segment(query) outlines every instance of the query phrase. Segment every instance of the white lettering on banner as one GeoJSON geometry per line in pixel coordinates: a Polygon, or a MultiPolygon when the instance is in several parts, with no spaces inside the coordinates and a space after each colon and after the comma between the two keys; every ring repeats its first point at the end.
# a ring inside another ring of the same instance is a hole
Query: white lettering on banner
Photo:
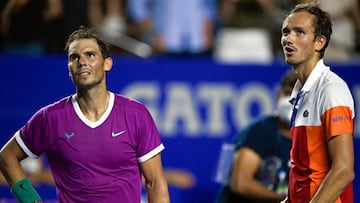
{"type": "MultiPolygon", "coordinates": [[[[170,82],[166,84],[164,88],[157,81],[141,81],[128,84],[123,91],[123,94],[139,100],[145,104],[154,118],[161,133],[167,136],[175,136],[179,133],[183,133],[188,137],[197,137],[202,134],[212,137],[221,137],[226,136],[230,129],[231,125],[238,130],[245,126],[255,117],[272,112],[274,107],[273,101],[273,90],[261,83],[256,82],[250,83],[246,83],[237,88],[233,83],[199,83],[195,87],[186,82],[170,82]],[[251,108],[252,105],[257,105],[260,110],[259,115],[252,115],[251,108]]],[[[355,110],[360,108],[360,103],[355,101],[360,101],[360,86],[354,85],[352,90],[355,102],[355,110]]],[[[355,136],[360,136],[360,119],[355,119],[355,136]]]]}
{"type": "Polygon", "coordinates": [[[257,104],[260,110],[260,114],[266,114],[270,113],[274,111],[274,104],[273,92],[266,86],[263,84],[254,82],[252,83],[248,83],[244,85],[236,96],[233,100],[233,114],[236,128],[241,129],[245,125],[249,123],[254,117],[251,113],[251,105],[257,104]]]}
{"type": "Polygon", "coordinates": [[[274,107],[273,96],[273,91],[263,84],[255,82],[245,84],[239,88],[232,83],[210,83],[208,82],[198,83],[194,85],[187,82],[168,82],[163,86],[155,81],[143,81],[131,83],[123,89],[122,93],[130,97],[138,100],[145,104],[153,116],[162,135],[168,137],[175,136],[180,133],[188,137],[196,137],[203,135],[214,137],[222,137],[227,136],[232,125],[236,129],[240,129],[249,123],[255,117],[273,112],[274,107]],[[253,105],[257,105],[259,110],[258,115],[252,115],[251,108],[253,105]]]}
{"type": "Polygon", "coordinates": [[[130,84],[126,86],[122,93],[127,96],[134,99],[138,100],[145,104],[154,119],[157,123],[158,128],[160,124],[157,121],[159,120],[159,115],[157,114],[161,111],[158,109],[160,106],[161,90],[160,85],[158,82],[152,81],[148,81],[146,82],[135,82],[130,84]]]}
{"type": "Polygon", "coordinates": [[[218,137],[228,133],[229,130],[228,121],[226,118],[226,106],[231,104],[230,101],[231,101],[235,91],[235,87],[233,87],[233,84],[219,83],[213,84],[215,83],[203,83],[198,86],[198,94],[197,94],[199,102],[204,102],[205,106],[208,106],[206,113],[207,121],[204,126],[208,134],[218,137]]]}
{"type": "Polygon", "coordinates": [[[197,104],[195,93],[192,92],[192,87],[187,83],[170,83],[165,86],[165,99],[162,113],[163,117],[159,119],[159,125],[160,131],[166,134],[186,133],[190,136],[194,136],[198,135],[201,131],[201,126],[202,126],[197,104]],[[182,124],[183,130],[178,126],[182,124]]]}

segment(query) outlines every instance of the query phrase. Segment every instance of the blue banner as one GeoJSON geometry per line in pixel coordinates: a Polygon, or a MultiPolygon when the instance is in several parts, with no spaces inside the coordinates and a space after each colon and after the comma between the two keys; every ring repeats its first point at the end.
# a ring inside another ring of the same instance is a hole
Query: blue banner
{"type": "MultiPolygon", "coordinates": [[[[245,64],[229,65],[219,64],[209,59],[188,59],[190,58],[151,60],[144,61],[115,56],[114,65],[107,77],[108,87],[111,91],[132,97],[144,103],[149,109],[157,124],[166,148],[162,155],[164,168],[168,170],[184,170],[194,177],[194,185],[188,188],[182,188],[176,185],[170,185],[170,190],[172,202],[203,203],[213,202],[221,185],[215,181],[215,175],[222,144],[230,142],[235,134],[250,122],[260,116],[272,113],[276,105],[275,98],[280,79],[289,68],[285,63],[278,62],[268,65],[245,64]]],[[[33,113],[43,106],[76,92],[68,73],[66,56],[49,56],[45,58],[36,58],[1,56],[0,61],[2,72],[2,77],[0,84],[2,95],[0,106],[0,144],[4,145],[9,138],[28,120],[33,113]]],[[[356,109],[360,109],[360,83],[356,76],[360,75],[360,64],[332,64],[332,69],[347,81],[355,99],[356,109]]],[[[56,198],[54,189],[50,186],[43,187],[39,186],[42,194],[50,199],[56,198]]],[[[356,154],[359,154],[360,119],[356,119],[356,126],[355,145],[356,154]]],[[[7,187],[3,186],[0,192],[0,200],[12,198],[7,187]]],[[[360,158],[356,156],[356,173],[360,174],[359,166],[360,158]]],[[[355,183],[355,191],[360,189],[358,178],[355,183]]]]}

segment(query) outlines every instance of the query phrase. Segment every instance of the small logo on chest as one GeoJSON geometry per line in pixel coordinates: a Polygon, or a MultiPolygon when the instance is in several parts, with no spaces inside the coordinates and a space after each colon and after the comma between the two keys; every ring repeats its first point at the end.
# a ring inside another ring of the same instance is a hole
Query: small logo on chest
{"type": "Polygon", "coordinates": [[[119,132],[112,132],[112,137],[116,137],[120,135],[121,135],[127,131],[123,130],[119,132]]]}
{"type": "Polygon", "coordinates": [[[74,133],[64,133],[64,134],[67,138],[68,139],[69,139],[75,135],[74,133]]]}
{"type": "Polygon", "coordinates": [[[309,115],[309,111],[307,110],[306,109],[303,113],[303,117],[308,117],[309,115]]]}

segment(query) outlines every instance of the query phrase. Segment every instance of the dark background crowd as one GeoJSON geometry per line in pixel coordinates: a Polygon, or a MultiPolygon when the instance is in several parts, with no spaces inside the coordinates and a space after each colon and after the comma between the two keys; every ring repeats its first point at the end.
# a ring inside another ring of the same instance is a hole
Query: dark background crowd
{"type": "MultiPolygon", "coordinates": [[[[266,54],[271,58],[281,57],[280,34],[282,19],[294,4],[308,0],[284,0],[183,0],[89,0],[4,0],[0,2],[1,19],[0,30],[1,34],[0,47],[1,52],[7,54],[17,54],[38,55],[63,53],[65,38],[75,29],[82,25],[93,27],[111,43],[115,53],[145,57],[156,55],[188,55],[193,56],[202,55],[216,57],[221,60],[235,62],[241,61],[241,50],[253,51],[255,58],[266,54]],[[245,44],[241,39],[249,41],[245,44]]],[[[360,0],[332,1],[319,0],[320,5],[332,15],[334,27],[333,43],[329,45],[326,58],[330,60],[344,62],[359,59],[360,51],[360,0]]]]}
{"type": "MultiPolygon", "coordinates": [[[[140,58],[163,56],[182,57],[204,57],[231,63],[252,62],[262,62],[267,63],[279,59],[283,62],[283,51],[280,43],[282,20],[294,5],[309,0],[0,0],[0,55],[22,55],[40,57],[65,54],[64,47],[67,36],[81,25],[92,27],[111,44],[112,52],[121,56],[140,58]]],[[[208,182],[210,172],[216,161],[210,150],[217,156],[219,141],[213,138],[191,139],[176,138],[166,139],[168,154],[165,163],[172,166],[186,165],[190,170],[166,170],[167,179],[170,186],[176,186],[190,193],[191,198],[211,198],[210,194],[202,191],[208,189],[213,191],[213,182],[208,182]],[[185,146],[191,157],[179,157],[179,150],[185,146]],[[195,168],[192,163],[201,161],[203,166],[195,168]],[[177,155],[173,161],[171,155],[177,155]],[[192,158],[196,161],[188,162],[192,158]]],[[[207,63],[202,67],[195,63],[197,70],[191,70],[191,75],[181,67],[189,64],[181,64],[168,72],[168,64],[155,64],[157,71],[149,70],[141,64],[126,63],[130,68],[117,70],[116,76],[123,79],[115,82],[118,89],[124,84],[129,86],[139,81],[156,80],[165,85],[179,79],[188,79],[188,83],[197,87],[198,82],[209,81],[232,82],[240,87],[239,94],[244,86],[254,78],[265,82],[269,88],[280,70],[259,69],[252,67],[246,70],[239,68],[235,70],[227,67],[222,67],[221,71],[228,70],[220,79],[215,77],[225,72],[207,72],[207,70],[218,71],[218,67],[207,63]],[[253,74],[250,78],[248,70],[253,74]],[[158,72],[166,72],[159,75],[158,72]]],[[[326,61],[335,61],[339,67],[346,67],[347,62],[355,62],[355,65],[349,65],[351,70],[344,68],[342,74],[348,77],[356,93],[356,73],[351,67],[359,67],[360,61],[360,0],[318,0],[321,7],[331,15],[333,23],[333,34],[325,57],[326,61]]],[[[59,92],[53,93],[50,84],[48,94],[40,92],[40,88],[32,88],[38,83],[22,85],[15,81],[17,86],[23,92],[39,90],[38,94],[58,96],[59,92]]],[[[39,176],[30,178],[52,184],[52,176],[47,171],[39,176]]],[[[18,95],[18,91],[8,90],[10,86],[4,78],[5,95],[11,93],[18,95]]],[[[40,98],[34,98],[33,105],[30,97],[25,101],[32,107],[39,103],[40,98]]],[[[12,57],[4,57],[1,65],[13,64],[12,57]]],[[[47,80],[60,81],[60,90],[66,89],[60,77],[56,79],[48,77],[47,80]]],[[[11,69],[18,70],[24,68],[15,62],[11,69]]],[[[8,109],[14,109],[21,105],[15,103],[8,109]]],[[[24,100],[17,97],[10,102],[24,100]]],[[[21,112],[21,120],[27,113],[21,112]]],[[[39,66],[34,61],[30,66],[39,66]]],[[[24,71],[23,76],[31,73],[24,71]]],[[[29,83],[25,78],[21,82],[29,83]]],[[[4,112],[7,121],[11,121],[4,112]]],[[[29,63],[25,58],[22,63],[29,63]]],[[[5,182],[0,178],[0,185],[5,182]]],[[[44,60],[41,64],[50,63],[44,60]]],[[[41,76],[49,73],[45,71],[41,76]]],[[[279,69],[285,68],[280,65],[279,69]]]]}

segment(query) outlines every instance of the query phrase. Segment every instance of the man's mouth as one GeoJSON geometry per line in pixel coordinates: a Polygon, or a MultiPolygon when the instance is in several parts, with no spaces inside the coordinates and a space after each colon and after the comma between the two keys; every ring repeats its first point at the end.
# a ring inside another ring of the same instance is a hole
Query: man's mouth
{"type": "Polygon", "coordinates": [[[84,76],[92,74],[91,73],[91,71],[87,69],[79,69],[81,70],[77,71],[76,75],[80,76],[84,76]]]}
{"type": "Polygon", "coordinates": [[[77,75],[81,76],[90,75],[90,72],[86,71],[81,71],[83,72],[79,72],[77,75]]]}
{"type": "Polygon", "coordinates": [[[295,48],[291,47],[285,47],[284,50],[286,55],[291,55],[295,52],[295,48]]]}

